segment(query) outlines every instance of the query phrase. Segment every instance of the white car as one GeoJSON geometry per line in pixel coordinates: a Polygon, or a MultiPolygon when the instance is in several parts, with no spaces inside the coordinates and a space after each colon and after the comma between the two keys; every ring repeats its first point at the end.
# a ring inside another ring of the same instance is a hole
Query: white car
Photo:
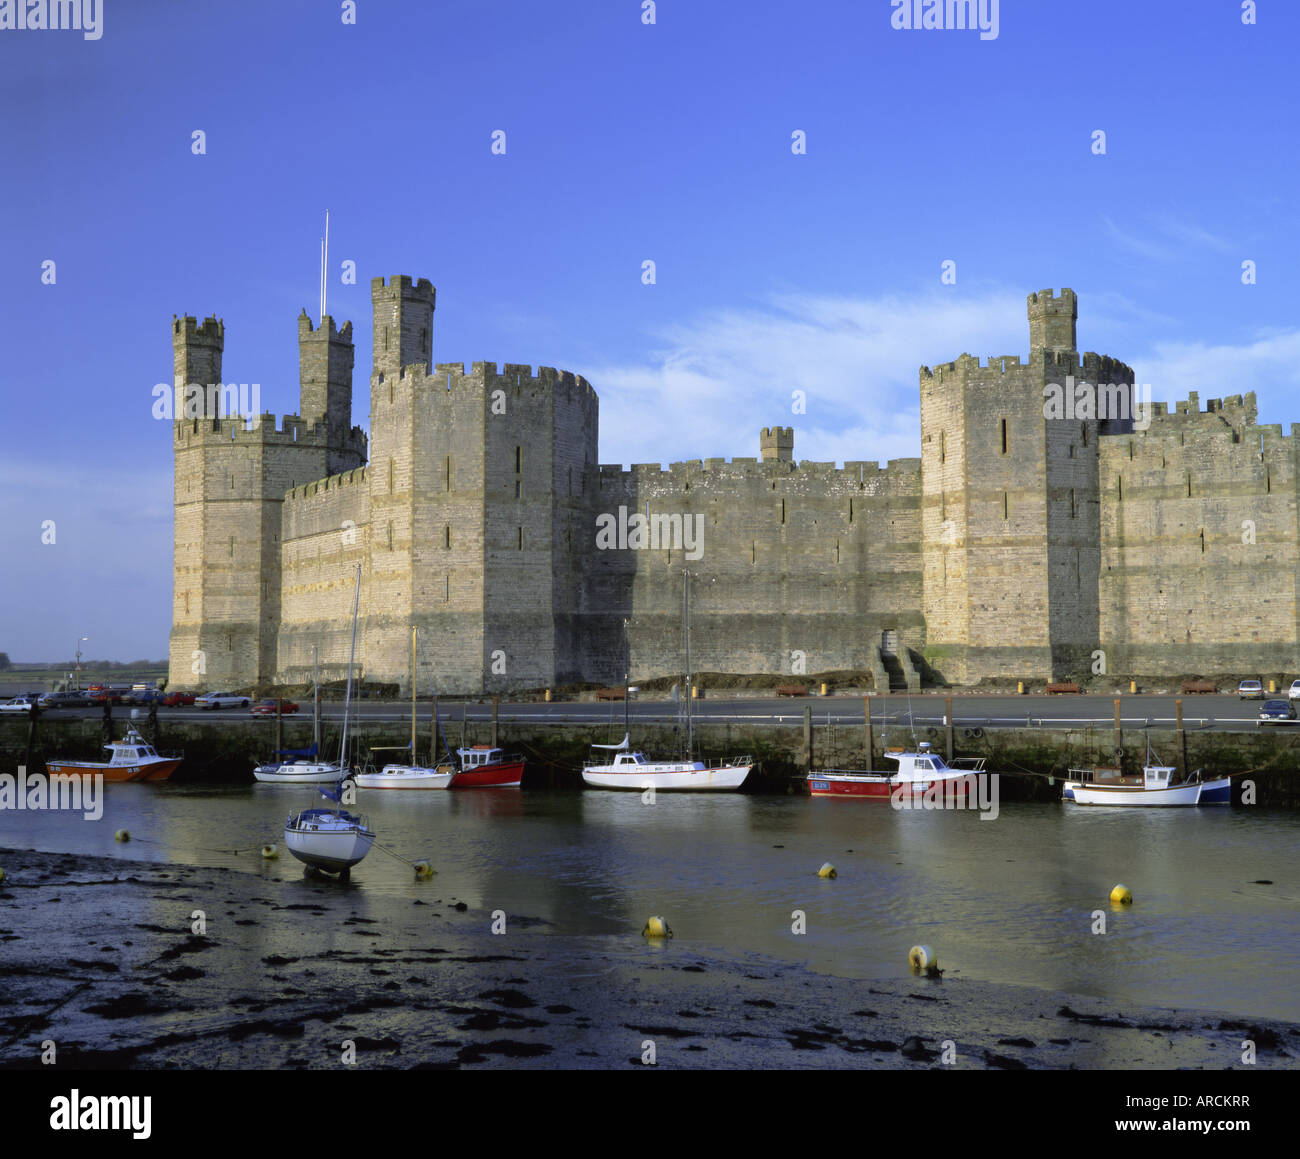
{"type": "Polygon", "coordinates": [[[16,697],[0,704],[0,711],[18,713],[29,713],[33,703],[28,697],[16,697]]]}
{"type": "Polygon", "coordinates": [[[1258,680],[1244,680],[1239,683],[1238,692],[1239,699],[1264,699],[1264,692],[1262,682],[1258,680]]]}
{"type": "Polygon", "coordinates": [[[196,708],[216,710],[227,707],[250,707],[250,698],[227,692],[213,692],[196,698],[194,704],[196,708]]]}
{"type": "Polygon", "coordinates": [[[1300,679],[1296,679],[1290,687],[1288,694],[1288,699],[1293,700],[1300,699],[1300,679]]]}

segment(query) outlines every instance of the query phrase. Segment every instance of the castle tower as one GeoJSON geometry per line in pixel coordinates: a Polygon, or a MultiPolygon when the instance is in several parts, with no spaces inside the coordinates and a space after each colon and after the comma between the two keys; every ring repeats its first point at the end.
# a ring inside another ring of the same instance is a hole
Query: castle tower
{"type": "Polygon", "coordinates": [[[222,382],[222,364],[224,344],[224,323],[211,315],[200,324],[196,318],[191,316],[182,317],[174,316],[172,332],[173,356],[173,380],[177,391],[175,415],[184,414],[187,387],[194,385],[205,388],[222,382]]]}
{"type": "Polygon", "coordinates": [[[1030,328],[1030,353],[1041,350],[1060,352],[1077,350],[1076,326],[1077,318],[1077,299],[1073,289],[1063,288],[1058,298],[1050,289],[1030,294],[1027,299],[1030,328]]]}
{"type": "Polygon", "coordinates": [[[1099,435],[1113,428],[1097,420],[1095,409],[1050,411],[1045,402],[1049,385],[1132,383],[1133,370],[1116,360],[1074,350],[1077,307],[1073,291],[1063,290],[1059,297],[1046,290],[1028,297],[1030,357],[990,357],[985,365],[965,353],[954,362],[921,370],[923,603],[927,627],[927,659],[946,679],[970,684],[986,676],[1035,679],[1085,678],[1100,636],[1099,591],[1100,551],[1099,435]]]}
{"type": "Polygon", "coordinates": [[[422,362],[428,369],[432,364],[432,331],[436,292],[429,279],[421,279],[414,284],[409,276],[393,276],[386,285],[382,277],[371,279],[373,330],[373,375],[398,375],[403,367],[422,362]]]}
{"type": "Polygon", "coordinates": [[[794,434],[793,427],[764,427],[760,434],[760,444],[761,462],[775,461],[793,462],[794,434]]]}
{"type": "Polygon", "coordinates": [[[337,329],[333,318],[326,314],[319,328],[314,328],[305,308],[298,319],[300,368],[300,395],[299,414],[310,426],[319,423],[328,427],[329,460],[326,473],[332,475],[358,466],[347,452],[352,430],[352,378],[354,359],[351,321],[337,329]]]}

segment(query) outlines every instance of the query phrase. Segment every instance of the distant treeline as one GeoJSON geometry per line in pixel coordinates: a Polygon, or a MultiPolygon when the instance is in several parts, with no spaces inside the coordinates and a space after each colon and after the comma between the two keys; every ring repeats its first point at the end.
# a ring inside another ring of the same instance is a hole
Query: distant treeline
{"type": "MultiPolygon", "coordinates": [[[[125,671],[166,669],[169,663],[166,659],[158,660],[140,660],[128,662],[82,659],[80,666],[82,670],[91,669],[103,671],[125,671]]],[[[12,662],[7,653],[0,653],[0,671],[43,670],[48,669],[65,670],[73,670],[78,665],[74,659],[61,662],[12,662]]]]}

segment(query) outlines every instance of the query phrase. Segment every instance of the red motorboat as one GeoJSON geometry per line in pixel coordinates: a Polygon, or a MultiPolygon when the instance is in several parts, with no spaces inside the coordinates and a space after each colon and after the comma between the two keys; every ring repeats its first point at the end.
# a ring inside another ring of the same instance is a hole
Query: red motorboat
{"type": "Polygon", "coordinates": [[[808,773],[809,794],[816,797],[850,797],[908,804],[933,791],[949,799],[975,799],[979,775],[983,773],[984,758],[959,758],[949,765],[923,741],[916,752],[886,751],[885,758],[899,762],[899,769],[893,773],[844,770],[820,770],[808,773]]]}
{"type": "Polygon", "coordinates": [[[519,787],[525,766],[525,759],[518,754],[505,755],[501,749],[488,745],[476,745],[469,748],[461,748],[457,750],[460,766],[447,788],[452,789],[519,787]]]}

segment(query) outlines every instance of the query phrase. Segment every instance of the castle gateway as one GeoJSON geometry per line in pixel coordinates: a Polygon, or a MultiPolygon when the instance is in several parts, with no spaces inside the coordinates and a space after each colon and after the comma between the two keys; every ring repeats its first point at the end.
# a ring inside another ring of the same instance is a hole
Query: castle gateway
{"type": "MultiPolygon", "coordinates": [[[[374,280],[369,440],[352,422],[352,324],[299,316],[300,414],[175,420],[174,603],[169,682],[175,689],[309,682],[315,659],[325,680],[346,672],[355,566],[363,570],[357,664],[365,679],[408,686],[410,626],[420,628],[419,687],[451,693],[497,692],[668,675],[682,671],[683,570],[691,571],[692,665],[696,672],[808,674],[862,669],[915,686],[924,667],[958,685],[989,678],[1060,679],[1090,675],[1103,655],[1107,674],[1152,676],[1293,668],[1297,637],[1297,506],[1295,444],[1277,425],[1257,426],[1254,395],[1166,407],[1136,400],[1129,366],[1076,348],[1077,299],[1071,289],[1028,296],[1029,355],[959,359],[920,371],[921,458],[888,462],[796,463],[791,428],[763,428],[758,458],[621,466],[598,465],[598,397],[584,378],[542,366],[432,363],[434,286],[405,276],[374,280]],[[1079,405],[1081,385],[1106,405],[1079,405]]],[[[176,386],[221,383],[224,324],[185,316],[172,323],[176,386]]]]}

